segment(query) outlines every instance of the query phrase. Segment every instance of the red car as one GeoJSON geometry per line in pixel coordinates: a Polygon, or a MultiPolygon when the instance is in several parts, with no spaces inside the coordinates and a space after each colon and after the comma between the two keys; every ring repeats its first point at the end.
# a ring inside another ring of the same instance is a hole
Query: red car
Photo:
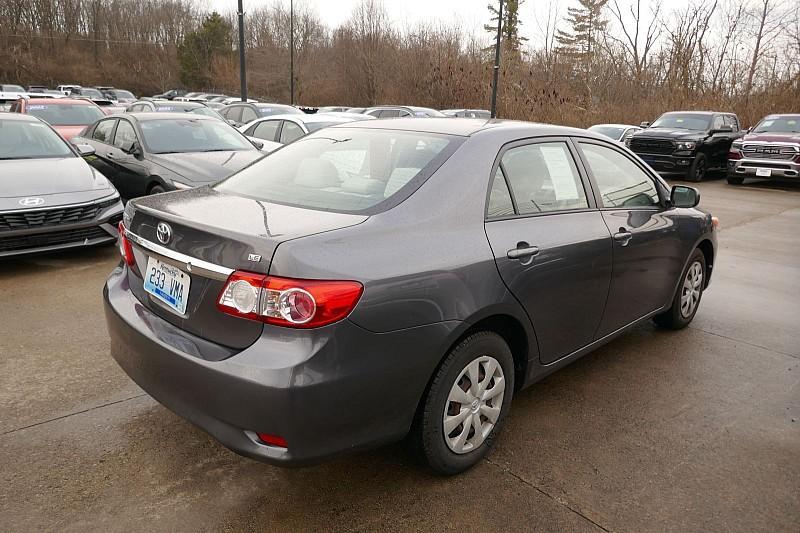
{"type": "Polygon", "coordinates": [[[105,114],[99,106],[89,100],[65,98],[52,99],[42,98],[32,98],[30,99],[19,99],[11,105],[10,112],[14,112],[32,115],[48,123],[67,141],[79,133],[88,125],[92,124],[101,118],[105,117],[105,114]]]}
{"type": "Polygon", "coordinates": [[[796,179],[800,177],[800,114],[778,114],[766,116],[744,136],[733,143],[729,152],[727,182],[739,186],[747,177],[762,178],[785,178],[796,179]]]}

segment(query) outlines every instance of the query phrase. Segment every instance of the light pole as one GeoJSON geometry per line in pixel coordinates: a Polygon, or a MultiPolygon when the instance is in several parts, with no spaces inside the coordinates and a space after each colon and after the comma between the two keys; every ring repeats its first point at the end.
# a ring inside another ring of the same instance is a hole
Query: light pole
{"type": "Polygon", "coordinates": [[[238,14],[239,36],[239,47],[240,69],[240,89],[241,101],[245,102],[248,100],[247,89],[246,71],[245,52],[244,23],[243,0],[238,0],[238,14]]]}
{"type": "Polygon", "coordinates": [[[499,71],[502,22],[503,12],[503,0],[499,0],[498,24],[497,31],[496,41],[495,58],[493,70],[493,81],[491,103],[491,118],[496,118],[496,105],[499,71]]]}
{"type": "Polygon", "coordinates": [[[294,66],[294,23],[293,0],[290,0],[290,104],[294,105],[295,100],[294,95],[295,91],[294,66]]]}

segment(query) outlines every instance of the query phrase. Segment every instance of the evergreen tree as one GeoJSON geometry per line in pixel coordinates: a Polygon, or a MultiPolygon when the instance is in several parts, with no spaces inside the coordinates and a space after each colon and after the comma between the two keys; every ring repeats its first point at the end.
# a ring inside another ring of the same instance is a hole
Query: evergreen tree
{"type": "Polygon", "coordinates": [[[560,52],[582,63],[588,73],[591,70],[598,36],[605,31],[608,21],[603,18],[603,10],[609,0],[578,0],[580,7],[569,7],[567,21],[573,30],[570,34],[559,29],[556,36],[560,52]]]}
{"type": "Polygon", "coordinates": [[[209,88],[212,78],[212,63],[216,55],[230,54],[232,50],[230,40],[233,30],[232,25],[217,13],[213,12],[205,18],[200,28],[187,34],[178,47],[177,54],[180,67],[180,76],[182,83],[191,88],[209,88]]]}
{"type": "MultiPolygon", "coordinates": [[[[519,35],[519,27],[522,24],[519,19],[519,7],[523,4],[525,0],[505,0],[503,8],[503,19],[501,31],[501,41],[503,49],[506,54],[510,53],[518,57],[522,46],[528,39],[519,35]]],[[[490,4],[487,7],[491,15],[491,23],[484,25],[484,29],[489,33],[496,35],[497,31],[497,23],[499,15],[498,7],[490,4]]],[[[493,51],[493,46],[489,48],[493,51]]]]}

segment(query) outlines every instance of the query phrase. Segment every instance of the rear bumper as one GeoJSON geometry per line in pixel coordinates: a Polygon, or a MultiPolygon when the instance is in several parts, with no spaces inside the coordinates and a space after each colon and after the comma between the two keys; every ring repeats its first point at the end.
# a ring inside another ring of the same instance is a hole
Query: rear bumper
{"type": "Polygon", "coordinates": [[[800,164],[792,160],[772,160],[740,159],[740,160],[728,160],[728,173],[733,176],[767,178],[780,178],[797,179],[800,175],[800,164]],[[768,169],[770,176],[758,176],[759,169],[768,169]]]}
{"type": "Polygon", "coordinates": [[[166,407],[198,426],[235,452],[265,462],[288,466],[312,463],[339,453],[371,447],[402,438],[408,431],[425,386],[440,360],[443,342],[459,323],[447,322],[382,334],[370,333],[347,320],[316,330],[302,330],[265,326],[263,335],[249,347],[222,360],[212,361],[203,358],[213,352],[216,359],[225,348],[192,336],[150,312],[131,294],[123,266],[116,268],[103,289],[112,356],[131,379],[166,407]],[[254,434],[267,433],[285,438],[288,448],[265,445],[254,434]]]}
{"type": "Polygon", "coordinates": [[[117,224],[121,220],[124,207],[119,201],[105,209],[93,220],[81,223],[52,225],[20,230],[0,231],[0,258],[42,253],[60,250],[93,246],[113,242],[117,240],[117,224]]]}

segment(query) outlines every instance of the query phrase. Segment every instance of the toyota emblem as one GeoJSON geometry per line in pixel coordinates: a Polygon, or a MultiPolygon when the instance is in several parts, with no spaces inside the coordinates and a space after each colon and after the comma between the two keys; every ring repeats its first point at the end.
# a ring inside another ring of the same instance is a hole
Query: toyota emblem
{"type": "Polygon", "coordinates": [[[43,205],[46,201],[40,197],[27,197],[19,200],[19,204],[25,207],[34,207],[43,205]]]}
{"type": "Polygon", "coordinates": [[[159,222],[157,226],[156,232],[156,236],[159,241],[163,244],[167,244],[171,239],[172,235],[172,231],[170,226],[163,222],[159,222]]]}

